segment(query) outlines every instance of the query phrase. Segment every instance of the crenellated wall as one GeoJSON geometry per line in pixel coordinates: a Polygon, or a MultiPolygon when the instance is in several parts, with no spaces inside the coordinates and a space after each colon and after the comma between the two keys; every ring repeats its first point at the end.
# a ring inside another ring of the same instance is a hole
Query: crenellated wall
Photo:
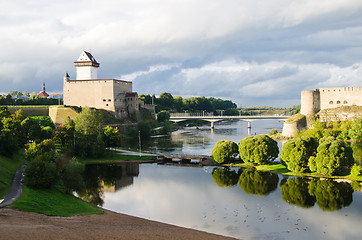
{"type": "Polygon", "coordinates": [[[315,114],[321,110],[338,107],[345,106],[351,106],[355,105],[358,106],[362,106],[362,87],[342,87],[338,88],[324,88],[316,89],[312,91],[301,91],[301,114],[308,115],[315,114]]]}

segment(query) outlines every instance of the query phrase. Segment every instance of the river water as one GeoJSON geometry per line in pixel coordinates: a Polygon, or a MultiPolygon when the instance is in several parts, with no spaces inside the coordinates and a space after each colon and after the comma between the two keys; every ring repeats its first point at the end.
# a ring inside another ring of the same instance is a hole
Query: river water
{"type": "MultiPolygon", "coordinates": [[[[361,239],[362,230],[360,223],[362,216],[362,192],[353,190],[349,183],[298,178],[256,171],[251,169],[207,167],[186,167],[151,164],[126,164],[113,166],[91,165],[86,166],[88,194],[88,200],[109,210],[180,226],[243,239],[361,239]]],[[[188,128],[174,132],[170,138],[159,138],[142,148],[160,153],[205,154],[209,156],[214,145],[218,140],[225,139],[237,142],[248,135],[247,123],[239,121],[216,124],[212,132],[208,127],[188,128]]],[[[267,133],[273,128],[281,130],[283,122],[274,120],[259,120],[252,123],[251,134],[260,134],[267,133]]]]}

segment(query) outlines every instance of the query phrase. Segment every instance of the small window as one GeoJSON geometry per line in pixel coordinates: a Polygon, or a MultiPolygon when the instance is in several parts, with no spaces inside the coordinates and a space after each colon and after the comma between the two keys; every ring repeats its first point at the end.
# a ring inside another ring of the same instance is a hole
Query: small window
{"type": "Polygon", "coordinates": [[[341,102],[339,100],[335,103],[337,104],[340,104],[341,102]]]}
{"type": "Polygon", "coordinates": [[[112,99],[108,99],[109,103],[111,100],[112,99]]]}
{"type": "Polygon", "coordinates": [[[330,101],[329,104],[333,104],[333,101],[330,101]]]}
{"type": "Polygon", "coordinates": [[[103,99],[104,103],[106,100],[107,99],[103,99]]]}
{"type": "Polygon", "coordinates": [[[344,104],[348,104],[348,102],[346,100],[342,103],[344,104]]]}
{"type": "Polygon", "coordinates": [[[108,104],[105,105],[108,106],[108,104]]]}

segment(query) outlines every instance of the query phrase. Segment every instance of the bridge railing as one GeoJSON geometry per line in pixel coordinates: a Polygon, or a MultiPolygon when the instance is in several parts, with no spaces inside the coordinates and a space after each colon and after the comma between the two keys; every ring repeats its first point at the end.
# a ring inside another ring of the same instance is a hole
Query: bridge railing
{"type": "Polygon", "coordinates": [[[210,116],[214,116],[213,112],[198,112],[196,113],[170,113],[170,117],[201,117],[206,116],[204,117],[210,116]]]}

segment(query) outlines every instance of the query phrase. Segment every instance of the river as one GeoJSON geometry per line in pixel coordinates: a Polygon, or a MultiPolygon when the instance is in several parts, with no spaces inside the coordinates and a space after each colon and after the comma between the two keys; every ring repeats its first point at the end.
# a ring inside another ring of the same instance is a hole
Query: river
{"type": "MultiPolygon", "coordinates": [[[[91,165],[86,166],[87,181],[86,185],[92,189],[88,192],[92,202],[100,205],[109,210],[180,226],[243,239],[360,239],[362,232],[360,221],[362,217],[362,192],[353,190],[349,183],[298,178],[256,171],[249,169],[206,167],[187,167],[150,164],[125,164],[109,166],[91,165]]],[[[170,138],[158,138],[149,145],[144,145],[143,149],[161,153],[172,153],[203,154],[210,155],[214,145],[218,140],[225,139],[237,142],[248,135],[247,123],[239,121],[218,123],[212,132],[209,127],[187,128],[174,132],[170,138]]],[[[282,122],[274,120],[259,120],[252,123],[251,134],[259,134],[268,133],[273,127],[280,131],[282,127],[282,122]]]]}

